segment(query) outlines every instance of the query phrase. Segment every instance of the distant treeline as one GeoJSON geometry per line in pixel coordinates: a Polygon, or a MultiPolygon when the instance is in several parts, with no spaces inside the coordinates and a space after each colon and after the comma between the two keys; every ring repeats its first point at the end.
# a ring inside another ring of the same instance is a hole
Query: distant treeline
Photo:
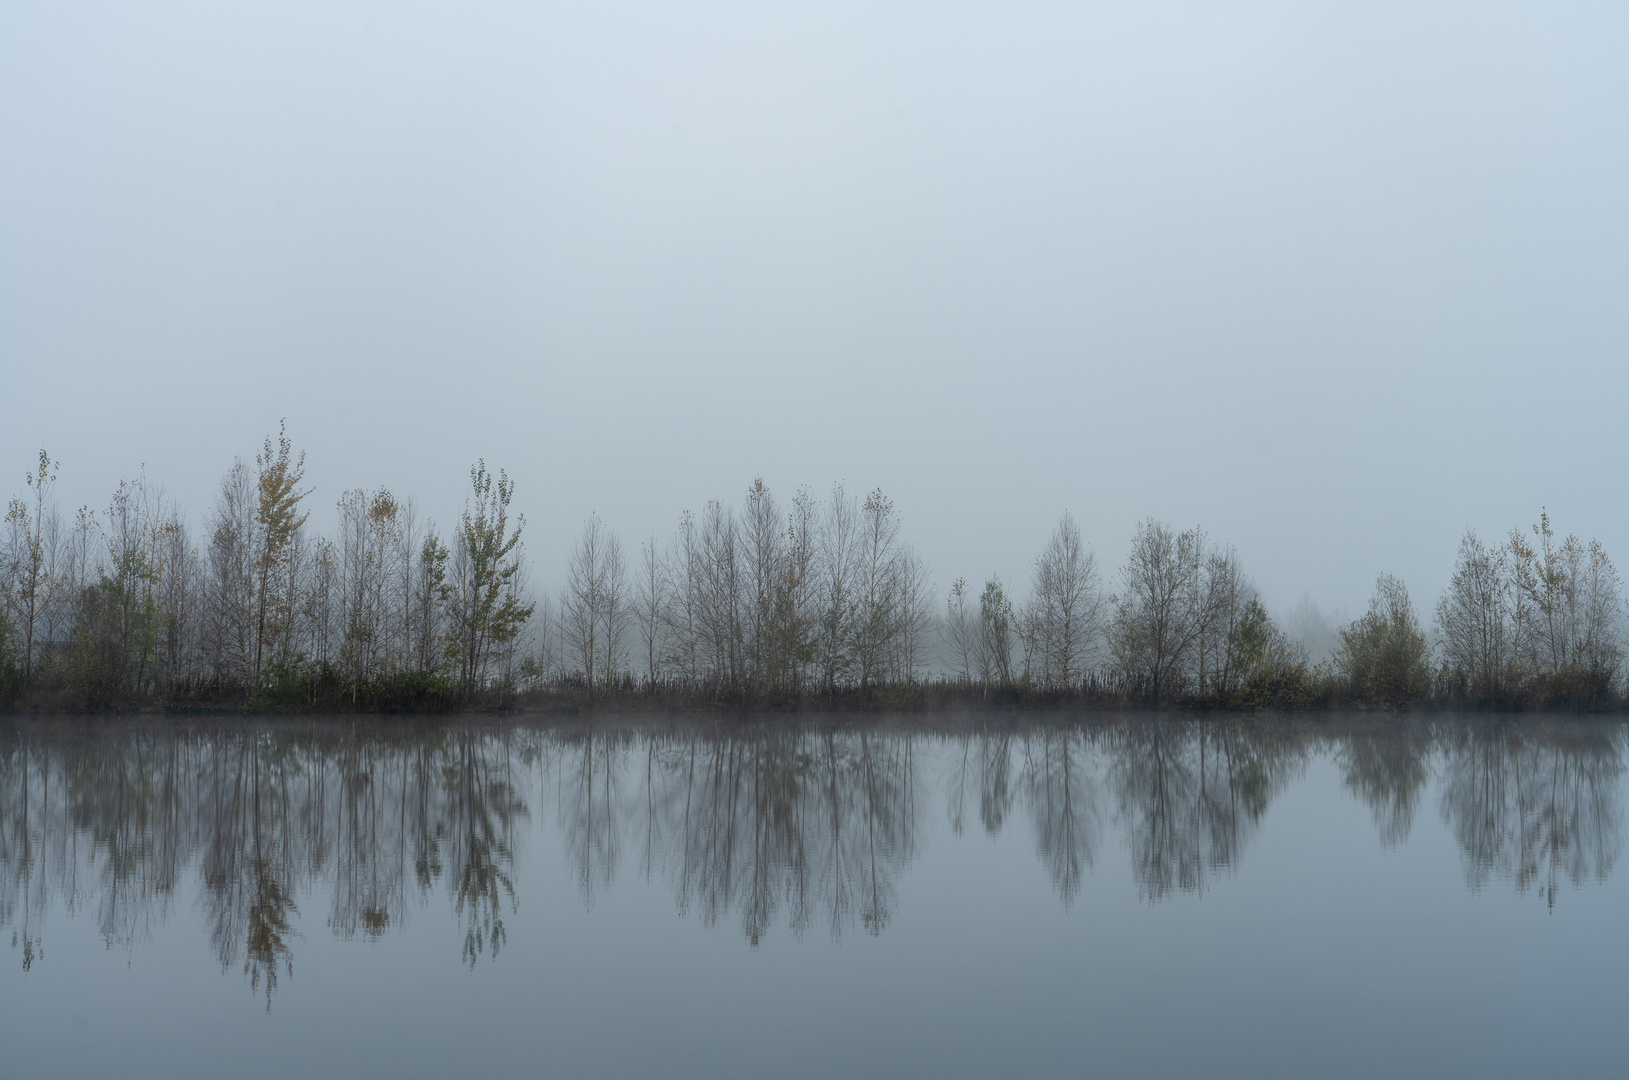
{"type": "Polygon", "coordinates": [[[1623,703],[1621,582],[1600,543],[1556,538],[1547,515],[1494,548],[1468,532],[1429,634],[1399,579],[1382,573],[1367,613],[1339,630],[1330,655],[1316,657],[1270,615],[1232,548],[1151,520],[1138,526],[1125,564],[1106,581],[1072,518],[1064,513],[1024,584],[955,580],[942,592],[902,534],[895,505],[878,490],[860,500],[837,486],[824,498],[802,488],[784,506],[758,481],[738,508],[715,500],[632,552],[595,516],[583,524],[557,595],[533,592],[511,480],[477,463],[463,512],[448,535],[389,490],[348,490],[338,499],[338,533],[321,537],[309,529],[303,458],[283,434],[229,469],[199,530],[146,479],[121,482],[105,510],[62,514],[51,495],[58,469],[44,450],[6,513],[0,563],[0,706],[44,710],[159,708],[438,710],[497,707],[878,707],[1021,706],[1407,709],[1418,705],[1598,709],[1623,703]]]}

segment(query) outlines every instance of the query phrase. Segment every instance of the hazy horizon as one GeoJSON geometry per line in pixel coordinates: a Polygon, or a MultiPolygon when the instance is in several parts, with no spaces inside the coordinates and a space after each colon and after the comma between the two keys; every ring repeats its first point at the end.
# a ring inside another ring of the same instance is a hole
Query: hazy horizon
{"type": "Polygon", "coordinates": [[[465,6],[444,10],[373,5],[21,5],[0,12],[0,374],[0,498],[16,493],[42,445],[61,462],[60,503],[96,507],[144,465],[199,525],[233,456],[249,458],[282,417],[307,460],[313,526],[328,532],[341,490],[385,485],[450,525],[478,457],[515,479],[537,586],[556,590],[583,519],[595,512],[631,546],[714,497],[733,505],[760,475],[783,502],[801,485],[887,491],[938,585],[996,574],[1020,587],[1060,513],[1072,511],[1111,584],[1137,522],[1151,516],[1233,546],[1277,613],[1308,595],[1325,610],[1361,611],[1381,570],[1403,577],[1427,621],[1467,526],[1496,541],[1548,509],[1559,531],[1597,538],[1623,560],[1629,520],[1610,473],[1625,388],[1626,79],[1627,12],[1610,6],[1207,5],[835,6],[777,12],[730,5],[465,6]]]}

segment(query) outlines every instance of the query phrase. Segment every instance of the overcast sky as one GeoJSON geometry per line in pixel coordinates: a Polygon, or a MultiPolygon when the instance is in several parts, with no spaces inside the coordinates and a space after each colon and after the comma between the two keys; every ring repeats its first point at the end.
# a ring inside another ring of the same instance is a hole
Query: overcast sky
{"type": "Polygon", "coordinates": [[[201,521],[224,468],[287,418],[325,527],[342,488],[385,484],[451,519],[477,456],[511,473],[542,584],[555,584],[582,518],[596,511],[630,543],[761,475],[784,498],[800,483],[889,492],[937,580],[1021,577],[1062,509],[1072,510],[1104,563],[1118,565],[1137,520],[1152,515],[1230,542],[1278,609],[1308,593],[1325,607],[1361,608],[1380,569],[1402,574],[1426,608],[1444,585],[1465,527],[1495,536],[1549,508],[1561,528],[1599,537],[1629,563],[1623,422],[1629,399],[1629,6],[1558,3],[651,3],[82,3],[0,1],[0,496],[14,492],[41,445],[62,461],[62,501],[97,505],[142,465],[201,521]]]}

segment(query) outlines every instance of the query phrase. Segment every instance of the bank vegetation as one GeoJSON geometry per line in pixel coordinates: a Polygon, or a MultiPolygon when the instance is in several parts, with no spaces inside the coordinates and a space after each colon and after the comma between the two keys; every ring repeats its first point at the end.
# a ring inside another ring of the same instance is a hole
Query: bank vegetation
{"type": "Polygon", "coordinates": [[[715,500],[681,517],[671,535],[628,546],[596,516],[582,524],[557,590],[536,589],[509,476],[477,462],[460,518],[445,532],[406,499],[382,488],[341,493],[332,535],[310,529],[304,458],[281,431],[250,460],[234,461],[199,527],[145,477],[119,483],[104,509],[63,513],[53,496],[58,467],[44,450],[6,509],[0,551],[0,708],[22,711],[228,710],[443,711],[474,709],[924,709],[974,706],[1180,709],[1403,710],[1419,707],[1603,710],[1624,704],[1622,585],[1602,545],[1556,535],[1547,514],[1492,546],[1468,532],[1429,628],[1399,578],[1381,573],[1369,608],[1322,648],[1273,618],[1232,546],[1151,519],[1138,525],[1124,565],[1105,575],[1071,515],[1063,514],[1024,582],[952,580],[943,590],[902,534],[901,515],[886,494],[799,490],[783,503],[756,481],[738,505],[715,500]]]}

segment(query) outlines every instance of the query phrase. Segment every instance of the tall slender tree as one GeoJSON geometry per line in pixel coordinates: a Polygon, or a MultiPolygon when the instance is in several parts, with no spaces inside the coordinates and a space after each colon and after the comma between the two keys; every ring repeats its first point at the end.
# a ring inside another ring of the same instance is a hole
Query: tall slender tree
{"type": "Polygon", "coordinates": [[[15,497],[9,503],[5,519],[6,544],[4,573],[0,577],[4,600],[16,625],[23,657],[22,681],[25,691],[34,681],[40,624],[54,604],[57,581],[51,572],[54,553],[49,542],[56,531],[47,526],[54,509],[50,495],[57,479],[58,466],[42,448],[36,467],[24,477],[32,498],[26,500],[15,497]]]}
{"type": "Polygon", "coordinates": [[[1448,673],[1458,684],[1455,691],[1476,702],[1494,702],[1504,699],[1509,691],[1514,662],[1511,637],[1511,579],[1507,550],[1503,547],[1491,549],[1484,545],[1473,530],[1467,530],[1461,542],[1453,576],[1437,607],[1437,625],[1448,673]]]}
{"type": "Polygon", "coordinates": [[[276,448],[269,436],[257,458],[257,550],[254,564],[257,577],[255,609],[255,646],[252,678],[257,685],[263,668],[268,622],[274,637],[286,631],[286,621],[292,618],[297,599],[288,589],[288,562],[295,546],[296,535],[309,516],[298,508],[307,491],[298,489],[304,477],[304,453],[294,456],[285,426],[281,423],[276,448]]]}
{"type": "Polygon", "coordinates": [[[472,695],[484,684],[493,644],[506,644],[520,633],[536,606],[515,595],[509,586],[521,571],[524,516],[518,516],[511,530],[507,516],[515,488],[503,470],[494,479],[483,460],[471,469],[472,499],[467,502],[461,518],[451,574],[449,599],[451,627],[447,642],[448,655],[458,664],[458,686],[466,696],[472,695]]]}
{"type": "Polygon", "coordinates": [[[1040,679],[1047,688],[1070,688],[1082,682],[1087,664],[1095,656],[1103,630],[1102,619],[1103,599],[1095,560],[1071,515],[1065,512],[1035,564],[1029,604],[1039,637],[1040,679]]]}
{"type": "Polygon", "coordinates": [[[641,561],[635,588],[634,604],[640,643],[643,647],[645,666],[645,683],[648,690],[654,691],[659,683],[662,666],[661,639],[663,616],[670,592],[654,534],[649,540],[641,544],[641,561]]]}

